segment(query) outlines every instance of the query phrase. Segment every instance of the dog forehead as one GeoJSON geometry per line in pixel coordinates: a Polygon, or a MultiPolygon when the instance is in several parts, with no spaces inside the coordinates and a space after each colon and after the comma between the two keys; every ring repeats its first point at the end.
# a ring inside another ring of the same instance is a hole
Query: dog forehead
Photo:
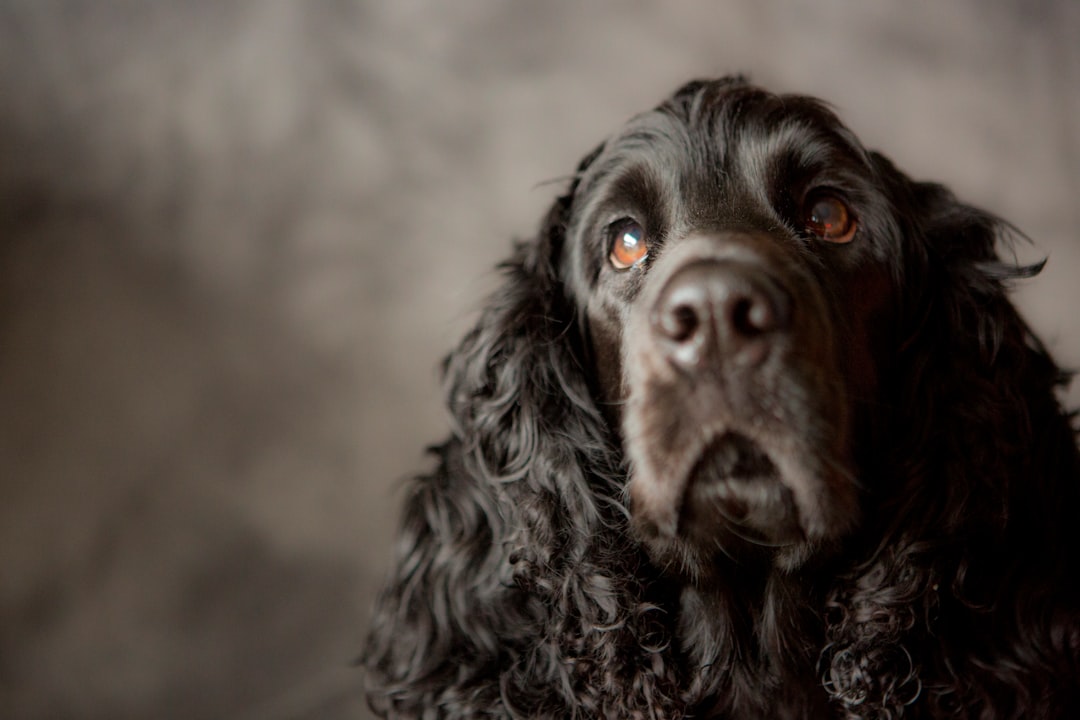
{"type": "Polygon", "coordinates": [[[691,137],[699,138],[720,159],[737,159],[748,153],[792,151],[804,152],[808,149],[830,146],[860,155],[864,152],[856,139],[826,104],[819,99],[804,95],[776,94],[744,82],[733,83],[726,78],[716,81],[697,84],[695,91],[680,90],[650,113],[642,116],[656,115],[665,116],[686,127],[691,137]]]}
{"type": "Polygon", "coordinates": [[[653,194],[664,193],[679,204],[715,203],[719,195],[729,200],[742,196],[764,195],[770,182],[783,181],[785,173],[827,169],[836,165],[869,167],[868,153],[854,136],[822,102],[808,96],[776,95],[756,87],[719,81],[700,84],[694,92],[680,91],[653,110],[635,116],[610,138],[583,174],[577,191],[587,201],[605,193],[643,194],[641,188],[648,184],[653,194]]]}

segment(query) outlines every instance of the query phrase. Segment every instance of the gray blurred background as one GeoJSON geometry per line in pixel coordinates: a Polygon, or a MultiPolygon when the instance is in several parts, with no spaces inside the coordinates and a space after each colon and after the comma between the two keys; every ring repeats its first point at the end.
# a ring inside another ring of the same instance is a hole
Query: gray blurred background
{"type": "Polygon", "coordinates": [[[743,70],[771,88],[826,97],[863,139],[917,177],[944,181],[962,197],[1014,221],[1034,240],[1021,259],[1049,256],[1048,269],[1019,292],[1021,305],[1063,363],[1080,366],[1080,4],[1067,0],[962,0],[951,2],[513,2],[355,1],[184,2],[0,0],[0,718],[366,718],[355,668],[373,595],[389,560],[402,479],[428,466],[421,449],[447,432],[436,369],[496,280],[491,270],[515,237],[529,235],[566,174],[606,133],[689,78],[743,70]]]}

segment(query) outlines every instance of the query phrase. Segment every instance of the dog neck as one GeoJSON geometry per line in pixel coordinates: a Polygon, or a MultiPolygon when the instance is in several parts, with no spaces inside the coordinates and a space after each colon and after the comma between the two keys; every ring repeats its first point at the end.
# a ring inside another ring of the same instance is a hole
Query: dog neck
{"type": "Polygon", "coordinates": [[[688,700],[696,709],[695,716],[782,717],[821,717],[826,711],[827,698],[817,677],[816,662],[825,637],[820,610],[823,601],[806,576],[762,567],[736,567],[731,570],[740,573],[739,582],[713,583],[707,586],[688,586],[681,594],[678,633],[681,648],[695,670],[689,686],[688,700]]]}

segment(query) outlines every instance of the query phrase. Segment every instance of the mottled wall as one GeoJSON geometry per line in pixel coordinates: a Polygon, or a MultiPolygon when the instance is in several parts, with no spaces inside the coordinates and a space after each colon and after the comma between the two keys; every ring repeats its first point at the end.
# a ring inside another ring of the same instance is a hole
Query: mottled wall
{"type": "Polygon", "coordinates": [[[353,668],[377,580],[385,570],[399,502],[398,480],[426,466],[421,449],[446,431],[435,366],[468,324],[513,236],[527,235],[577,159],[631,113],[650,107],[684,79],[741,70],[773,88],[824,96],[862,137],[914,175],[946,181],[964,198],[1008,217],[1034,239],[1023,258],[1050,257],[1045,275],[1021,289],[1022,305],[1063,362],[1080,366],[1080,6],[1070,0],[860,3],[855,0],[613,3],[471,1],[291,2],[0,0],[0,716],[7,718],[365,718],[353,668]]]}

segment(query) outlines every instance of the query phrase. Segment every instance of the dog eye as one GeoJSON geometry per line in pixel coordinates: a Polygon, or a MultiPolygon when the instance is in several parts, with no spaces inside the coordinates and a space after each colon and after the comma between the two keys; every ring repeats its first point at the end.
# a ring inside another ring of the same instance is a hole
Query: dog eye
{"type": "Polygon", "coordinates": [[[816,237],[834,243],[843,244],[851,241],[855,235],[857,224],[852,212],[845,202],[832,193],[817,193],[810,196],[804,205],[804,224],[807,232],[816,237]]]}
{"type": "Polygon", "coordinates": [[[629,268],[643,261],[648,253],[648,245],[644,228],[637,222],[628,218],[613,223],[610,227],[611,240],[610,261],[615,268],[621,270],[629,268]]]}

